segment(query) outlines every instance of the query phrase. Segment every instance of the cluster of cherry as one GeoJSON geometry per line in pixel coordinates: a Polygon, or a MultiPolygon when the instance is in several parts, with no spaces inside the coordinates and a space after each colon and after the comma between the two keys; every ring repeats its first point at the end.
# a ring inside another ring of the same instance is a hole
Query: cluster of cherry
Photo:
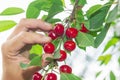
{"type": "MultiPolygon", "coordinates": [[[[61,48],[59,54],[60,52],[60,58],[55,60],[60,61],[65,61],[65,60],[67,57],[67,55],[65,51],[66,50],[71,52],[72,51],[76,48],[76,44],[72,39],[76,37],[78,33],[78,30],[76,28],[70,27],[65,30],[63,25],[58,23],[59,24],[56,24],[53,30],[51,30],[48,34],[48,36],[52,38],[52,40],[54,40],[58,38],[59,37],[64,37],[64,35],[69,39],[65,41],[63,45],[65,50],[61,50],[61,48]]],[[[43,48],[45,53],[48,54],[53,54],[55,51],[55,47],[53,43],[51,42],[47,43],[46,43],[43,48]]],[[[65,65],[60,66],[59,71],[61,73],[66,73],[71,74],[72,72],[72,68],[69,66],[65,64],[65,65]]],[[[44,78],[44,80],[57,80],[57,75],[54,73],[47,73],[44,78]]],[[[36,72],[33,76],[33,80],[42,80],[43,78],[43,77],[40,73],[36,72]]],[[[84,25],[85,24],[80,25],[82,26],[80,30],[79,31],[87,33],[85,32],[89,32],[88,31],[84,25]]]]}

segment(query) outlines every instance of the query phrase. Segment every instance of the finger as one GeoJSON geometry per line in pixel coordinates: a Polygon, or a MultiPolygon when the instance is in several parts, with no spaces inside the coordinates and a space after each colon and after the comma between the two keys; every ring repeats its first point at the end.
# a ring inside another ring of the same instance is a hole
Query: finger
{"type": "Polygon", "coordinates": [[[13,32],[9,38],[10,38],[22,31],[28,31],[30,30],[37,31],[35,30],[40,31],[48,31],[52,29],[52,25],[43,21],[39,19],[22,19],[13,32]]]}
{"type": "Polygon", "coordinates": [[[36,44],[36,43],[40,44],[44,44],[51,41],[51,38],[37,33],[31,32],[24,32],[24,31],[20,33],[11,39],[6,41],[8,42],[6,44],[8,48],[8,51],[12,51],[10,52],[15,53],[25,46],[25,45],[30,44],[36,44]]]}

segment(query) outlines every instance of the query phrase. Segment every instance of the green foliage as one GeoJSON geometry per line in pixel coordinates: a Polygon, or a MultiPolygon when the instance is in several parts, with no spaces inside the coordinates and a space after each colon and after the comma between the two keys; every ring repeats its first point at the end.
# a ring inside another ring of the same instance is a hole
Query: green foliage
{"type": "Polygon", "coordinates": [[[16,7],[8,7],[10,8],[6,8],[2,13],[1,11],[0,15],[4,16],[5,15],[14,15],[19,14],[24,12],[24,10],[20,8],[16,7]]]}
{"type": "Polygon", "coordinates": [[[96,73],[96,78],[103,72],[101,71],[100,71],[96,73]]]}
{"type": "Polygon", "coordinates": [[[110,47],[115,45],[119,40],[118,38],[113,37],[112,39],[108,41],[105,47],[103,52],[104,52],[110,48],[110,47]]]}
{"type": "Polygon", "coordinates": [[[86,33],[78,32],[78,34],[75,40],[76,40],[78,46],[82,47],[93,46],[94,46],[94,39],[92,35],[91,37],[91,35],[86,33]]]}
{"type": "Polygon", "coordinates": [[[42,46],[38,44],[34,45],[33,45],[30,51],[30,54],[33,54],[42,55],[43,51],[42,46]]]}
{"type": "Polygon", "coordinates": [[[42,56],[37,56],[35,57],[30,61],[29,66],[41,66],[42,62],[42,56]]]}
{"type": "Polygon", "coordinates": [[[20,67],[23,69],[27,69],[28,68],[28,64],[20,63],[20,67]]]}
{"type": "Polygon", "coordinates": [[[78,77],[73,74],[61,73],[60,76],[60,80],[82,80],[82,79],[78,77]]]}
{"type": "MultiPolygon", "coordinates": [[[[88,2],[85,0],[78,0],[78,4],[79,6],[83,6],[88,2]]],[[[70,0],[72,4],[74,4],[76,0],[70,0]]]]}
{"type": "Polygon", "coordinates": [[[112,55],[111,54],[107,54],[103,56],[100,56],[98,59],[98,61],[101,61],[101,66],[103,64],[107,65],[111,59],[112,57],[112,55]]]}
{"type": "Polygon", "coordinates": [[[49,10],[48,13],[48,15],[46,19],[44,20],[47,21],[52,18],[57,14],[63,11],[64,9],[63,8],[63,4],[61,0],[57,0],[56,2],[56,0],[52,0],[52,5],[49,10]]]}
{"type": "Polygon", "coordinates": [[[13,27],[16,25],[16,22],[15,22],[11,20],[3,20],[1,21],[0,22],[0,32],[11,29],[13,27]]]}
{"type": "Polygon", "coordinates": [[[89,9],[86,13],[86,14],[88,18],[97,11],[102,8],[102,5],[98,4],[96,5],[95,5],[89,8],[89,9]]]}
{"type": "Polygon", "coordinates": [[[84,20],[84,15],[82,10],[77,10],[76,13],[76,15],[75,15],[77,23],[75,23],[79,25],[79,29],[80,27],[80,23],[84,23],[85,19],[84,20]]]}
{"type": "Polygon", "coordinates": [[[31,2],[28,7],[27,9],[26,16],[28,18],[37,18],[40,14],[41,10],[48,11],[52,4],[51,3],[52,0],[37,0],[32,2],[31,2]],[[46,5],[47,5],[47,6],[46,7],[46,5]]]}
{"type": "Polygon", "coordinates": [[[94,42],[95,42],[95,47],[94,45],[95,48],[99,47],[99,46],[103,41],[106,36],[107,33],[110,27],[110,23],[109,23],[107,24],[106,24],[104,28],[102,30],[97,36],[94,42]]]}
{"type": "Polygon", "coordinates": [[[108,23],[112,22],[113,21],[117,18],[118,14],[118,5],[116,5],[116,7],[111,11],[110,12],[106,21],[108,23]]]}
{"type": "Polygon", "coordinates": [[[105,20],[107,14],[111,5],[107,5],[110,3],[106,3],[106,4],[102,6],[104,7],[102,7],[96,11],[92,14],[91,14],[90,18],[89,16],[88,18],[90,25],[90,29],[93,30],[97,30],[101,28],[105,20]]]}
{"type": "Polygon", "coordinates": [[[60,54],[60,50],[57,50],[54,54],[54,56],[53,54],[54,59],[59,59],[61,55],[60,54]]]}
{"type": "Polygon", "coordinates": [[[110,80],[116,80],[115,74],[111,71],[110,74],[110,80]]]}
{"type": "Polygon", "coordinates": [[[118,59],[119,67],[120,65],[120,55],[118,59]]]}

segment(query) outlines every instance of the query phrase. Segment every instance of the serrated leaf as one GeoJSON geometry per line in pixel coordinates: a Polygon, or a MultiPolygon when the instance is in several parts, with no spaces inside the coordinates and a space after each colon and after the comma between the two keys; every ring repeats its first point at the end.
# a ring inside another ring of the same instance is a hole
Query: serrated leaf
{"type": "Polygon", "coordinates": [[[73,74],[71,74],[61,73],[60,76],[60,80],[82,80],[82,79],[73,74]]]}
{"type": "Polygon", "coordinates": [[[110,80],[116,80],[115,74],[111,71],[110,74],[110,80]]]}
{"type": "Polygon", "coordinates": [[[86,33],[78,32],[78,34],[76,38],[75,39],[77,43],[77,45],[81,47],[94,46],[94,40],[93,36],[90,35],[86,33]]]}
{"type": "Polygon", "coordinates": [[[102,71],[100,71],[96,73],[96,78],[100,75],[102,71]]]}
{"type": "Polygon", "coordinates": [[[95,47],[94,45],[95,48],[99,47],[99,46],[103,41],[108,31],[111,24],[112,23],[107,23],[102,30],[96,37],[95,42],[94,40],[95,43],[95,47]]]}
{"type": "Polygon", "coordinates": [[[11,20],[2,20],[4,21],[0,21],[0,32],[7,30],[15,26],[16,24],[17,23],[11,20]]]}
{"type": "Polygon", "coordinates": [[[112,46],[116,44],[119,40],[118,38],[113,37],[112,39],[108,41],[105,47],[103,52],[104,52],[110,48],[112,46]]]}
{"type": "Polygon", "coordinates": [[[28,7],[26,13],[26,17],[29,18],[37,18],[40,14],[41,10],[48,11],[52,4],[52,2],[51,4],[52,0],[38,0],[31,2],[28,7]],[[46,7],[46,5],[47,5],[47,6],[46,7]]]}
{"type": "Polygon", "coordinates": [[[95,5],[89,8],[89,9],[86,13],[87,17],[91,17],[90,16],[101,8],[102,8],[102,5],[98,4],[96,5],[95,5]]]}
{"type": "Polygon", "coordinates": [[[2,15],[14,15],[19,14],[24,12],[25,11],[21,8],[15,7],[8,7],[10,8],[6,8],[2,13],[1,11],[0,15],[4,16],[2,15]]]}
{"type": "Polygon", "coordinates": [[[42,55],[43,51],[43,47],[41,45],[37,44],[35,45],[33,45],[30,51],[30,54],[33,54],[42,55]]]}
{"type": "Polygon", "coordinates": [[[116,5],[116,6],[113,10],[112,8],[112,12],[111,10],[107,18],[106,22],[109,23],[113,21],[117,18],[118,12],[118,5],[116,5]]]}
{"type": "Polygon", "coordinates": [[[37,56],[35,57],[30,61],[29,66],[41,66],[42,62],[42,56],[37,56]]]}
{"type": "Polygon", "coordinates": [[[28,64],[20,63],[20,67],[23,69],[27,69],[29,65],[28,64]]]}
{"type": "MultiPolygon", "coordinates": [[[[77,10],[75,16],[76,20],[80,27],[81,22],[82,23],[85,21],[83,11],[81,10],[77,10]]],[[[80,28],[79,26],[79,30],[80,28]]]]}
{"type": "Polygon", "coordinates": [[[101,28],[104,22],[108,12],[111,5],[107,5],[110,3],[105,4],[102,8],[101,8],[94,13],[89,17],[88,18],[90,25],[90,29],[93,30],[97,30],[101,28]]]}
{"type": "Polygon", "coordinates": [[[47,21],[52,18],[57,14],[63,11],[64,10],[63,5],[61,0],[57,0],[56,2],[56,0],[52,0],[53,2],[51,3],[53,3],[48,12],[48,15],[45,21],[47,21]]]}

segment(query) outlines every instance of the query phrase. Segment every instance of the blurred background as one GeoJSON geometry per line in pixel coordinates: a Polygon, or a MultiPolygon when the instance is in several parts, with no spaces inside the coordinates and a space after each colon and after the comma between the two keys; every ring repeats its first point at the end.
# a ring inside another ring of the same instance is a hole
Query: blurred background
{"type": "MultiPolygon", "coordinates": [[[[111,54],[112,56],[108,62],[109,63],[100,65],[101,63],[102,62],[98,61],[99,56],[101,56],[105,46],[110,39],[114,36],[114,34],[115,32],[117,36],[120,36],[120,24],[119,20],[117,20],[115,25],[112,25],[114,26],[110,28],[105,39],[101,45],[96,49],[92,47],[89,47],[85,50],[87,51],[81,50],[80,51],[77,47],[76,49],[72,54],[67,60],[66,62],[70,65],[71,65],[73,69],[73,73],[77,75],[77,76],[81,76],[83,79],[84,80],[110,80],[110,74],[111,70],[113,72],[113,76],[117,78],[112,80],[120,80],[120,62],[119,58],[120,54],[120,44],[119,42],[106,51],[103,55],[103,56],[111,54]]],[[[0,12],[1,12],[5,9],[9,7],[19,7],[25,10],[26,10],[28,5],[32,0],[0,0],[0,12]]],[[[11,16],[0,16],[0,20],[13,20],[17,22],[17,23],[19,22],[21,18],[25,18],[25,13],[22,13],[22,14],[11,16]]],[[[87,0],[88,5],[87,3],[84,8],[83,7],[84,11],[88,10],[90,6],[97,4],[104,4],[109,0],[87,0]]],[[[5,41],[10,34],[14,29],[13,27],[12,29],[2,32],[0,32],[0,48],[1,48],[2,43],[5,42],[5,41]]],[[[0,78],[1,78],[2,74],[2,54],[0,49],[0,78]]],[[[58,15],[57,16],[62,18],[60,19],[63,19],[70,14],[68,13],[70,12],[65,12],[58,15]],[[60,16],[61,14],[63,15],[64,13],[64,16],[60,16]]],[[[72,9],[72,5],[71,7],[69,0],[65,0],[66,2],[67,8],[65,9],[72,9]]]]}

